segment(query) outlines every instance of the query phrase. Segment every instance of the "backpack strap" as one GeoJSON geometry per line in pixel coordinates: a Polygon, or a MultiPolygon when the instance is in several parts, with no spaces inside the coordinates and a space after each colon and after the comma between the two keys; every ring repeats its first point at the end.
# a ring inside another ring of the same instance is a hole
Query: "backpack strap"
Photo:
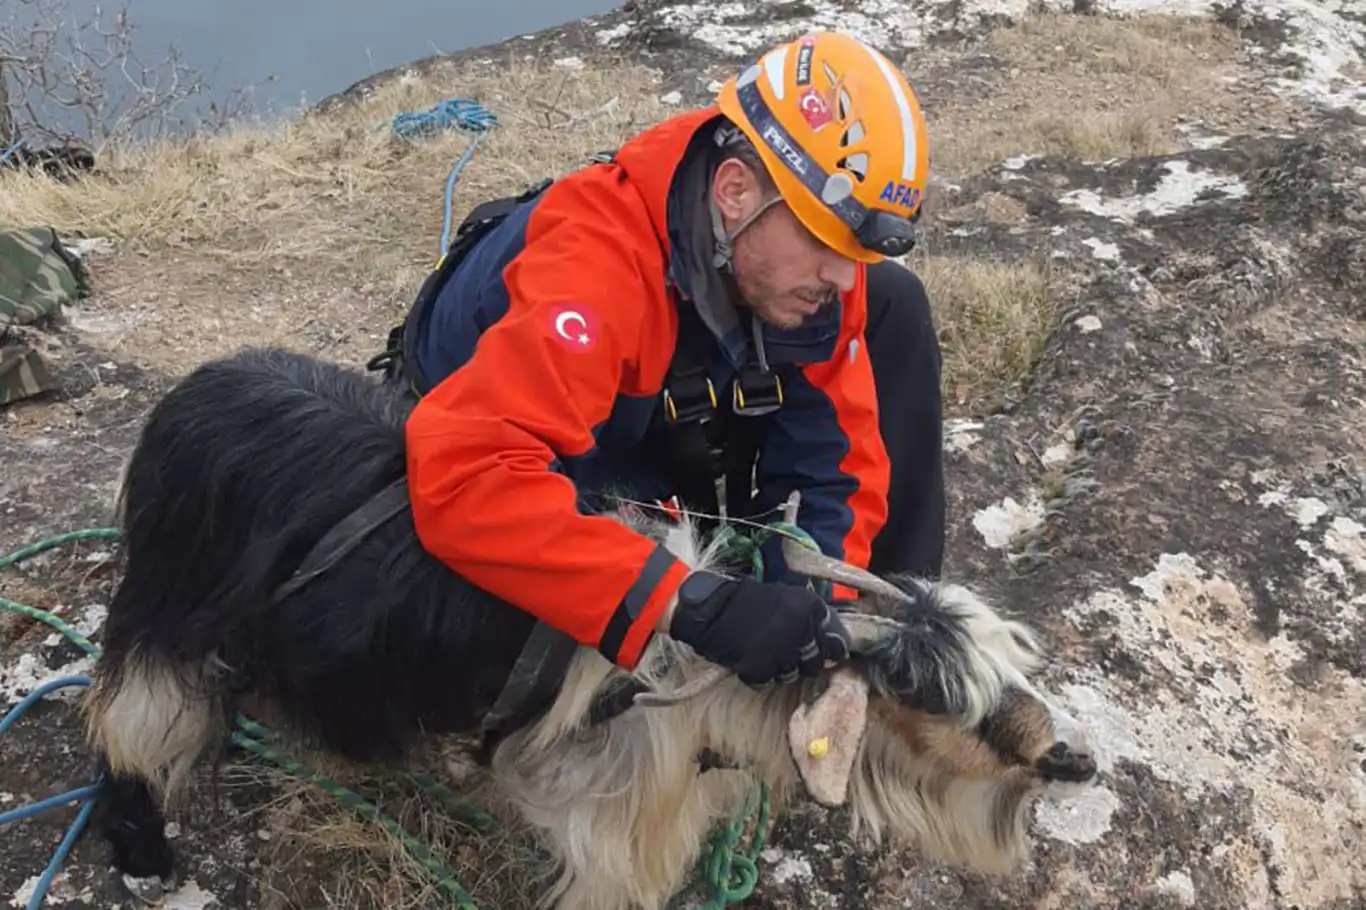
{"type": "Polygon", "coordinates": [[[522,204],[540,195],[554,182],[551,178],[546,178],[517,195],[497,198],[483,202],[473,208],[459,225],[449,246],[421,286],[403,322],[390,330],[386,349],[367,362],[367,370],[383,373],[384,379],[404,381],[420,396],[430,390],[432,382],[418,367],[415,352],[417,340],[429,317],[430,308],[451,276],[478,242],[501,223],[522,204]]]}

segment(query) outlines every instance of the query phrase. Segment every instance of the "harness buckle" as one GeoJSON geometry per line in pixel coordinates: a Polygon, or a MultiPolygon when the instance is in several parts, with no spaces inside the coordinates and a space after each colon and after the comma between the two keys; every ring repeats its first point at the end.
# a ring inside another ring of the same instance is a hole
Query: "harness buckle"
{"type": "Polygon", "coordinates": [[[662,392],[666,418],[671,423],[689,420],[716,410],[718,406],[718,400],[714,385],[709,377],[704,374],[700,377],[690,377],[677,379],[672,386],[666,385],[662,392]]]}
{"type": "Polygon", "coordinates": [[[746,368],[737,375],[732,385],[732,409],[735,414],[743,416],[760,416],[774,412],[784,403],[784,393],[781,378],[775,373],[767,372],[753,368],[746,368]]]}

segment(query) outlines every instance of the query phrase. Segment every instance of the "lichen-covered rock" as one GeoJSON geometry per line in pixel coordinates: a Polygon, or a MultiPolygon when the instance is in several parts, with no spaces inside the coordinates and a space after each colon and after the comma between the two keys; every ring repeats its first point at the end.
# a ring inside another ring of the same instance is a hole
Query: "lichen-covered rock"
{"type": "MultiPolygon", "coordinates": [[[[1311,138],[1234,139],[1206,152],[1095,165],[1037,159],[982,177],[961,189],[965,197],[994,192],[1024,201],[1032,214],[1016,242],[1084,263],[1091,280],[1045,356],[1030,392],[1009,414],[951,425],[946,436],[955,524],[950,573],[980,585],[1048,630],[1060,657],[1050,688],[1095,731],[1102,769],[1099,785],[1075,801],[1039,804],[1037,862],[1017,880],[992,882],[883,853],[874,861],[829,836],[821,814],[804,815],[779,832],[769,862],[762,907],[1026,906],[1359,908],[1366,897],[1366,372],[1363,263],[1366,253],[1365,148],[1351,129],[1326,127],[1311,138]]],[[[1000,244],[981,234],[960,240],[962,252],[997,256],[1000,244]]]]}

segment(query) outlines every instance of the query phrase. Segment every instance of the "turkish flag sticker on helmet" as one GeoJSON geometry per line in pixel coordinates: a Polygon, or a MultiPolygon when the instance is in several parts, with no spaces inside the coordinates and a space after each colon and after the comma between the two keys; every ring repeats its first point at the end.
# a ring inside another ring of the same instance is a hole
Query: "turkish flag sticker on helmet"
{"type": "Polygon", "coordinates": [[[830,104],[824,96],[813,86],[802,93],[799,99],[799,108],[806,121],[813,131],[818,131],[833,121],[833,112],[830,104]]]}
{"type": "Polygon", "coordinates": [[[581,304],[563,304],[550,310],[547,317],[547,328],[551,338],[575,353],[586,353],[593,350],[596,345],[601,332],[600,322],[592,311],[581,304]]]}

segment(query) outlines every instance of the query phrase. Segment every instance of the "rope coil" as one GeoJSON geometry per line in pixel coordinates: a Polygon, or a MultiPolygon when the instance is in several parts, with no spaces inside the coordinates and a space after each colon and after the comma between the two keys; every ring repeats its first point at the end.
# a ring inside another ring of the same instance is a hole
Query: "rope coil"
{"type": "Polygon", "coordinates": [[[442,232],[439,251],[439,256],[449,248],[450,242],[454,185],[488,132],[498,125],[496,114],[473,99],[454,97],[445,100],[423,111],[398,113],[388,125],[392,134],[411,141],[420,138],[429,138],[443,131],[453,128],[475,133],[474,139],[453,164],[445,184],[442,232]]]}

